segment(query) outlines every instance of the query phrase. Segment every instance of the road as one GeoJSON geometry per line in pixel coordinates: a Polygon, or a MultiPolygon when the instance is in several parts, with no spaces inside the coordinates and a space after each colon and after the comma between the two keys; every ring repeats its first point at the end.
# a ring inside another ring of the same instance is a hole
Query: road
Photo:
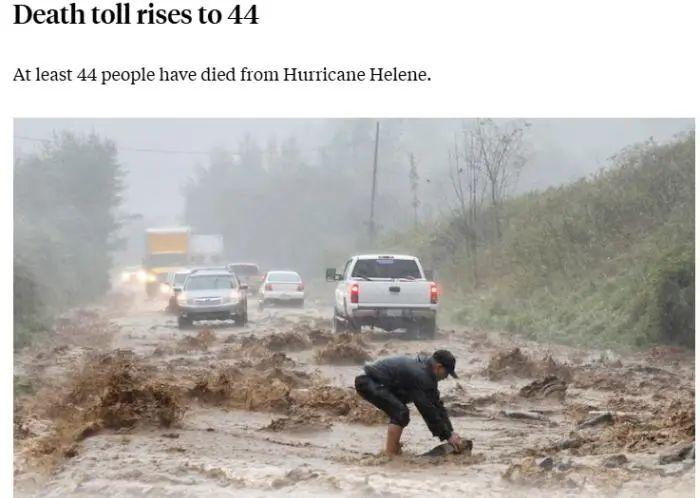
{"type": "Polygon", "coordinates": [[[15,374],[32,386],[15,398],[15,491],[17,496],[295,496],[425,496],[434,493],[444,496],[693,496],[694,456],[661,465],[660,456],[676,453],[694,440],[694,369],[692,352],[662,347],[622,357],[612,353],[538,344],[505,335],[443,326],[434,341],[411,340],[399,334],[365,331],[359,336],[332,337],[329,328],[330,309],[309,303],[305,309],[257,309],[250,304],[250,322],[246,327],[206,324],[183,332],[159,302],[129,304],[121,301],[106,308],[76,313],[62,321],[49,342],[15,355],[15,374]],[[429,458],[418,456],[438,444],[412,406],[410,424],[403,434],[403,455],[392,460],[380,453],[386,433],[383,416],[355,395],[351,387],[363,361],[387,355],[431,352],[440,347],[455,353],[460,380],[447,379],[439,386],[456,431],[474,442],[473,454],[429,458]],[[602,414],[602,422],[583,429],[576,425],[602,414]],[[553,374],[546,383],[520,389],[553,374]]]}

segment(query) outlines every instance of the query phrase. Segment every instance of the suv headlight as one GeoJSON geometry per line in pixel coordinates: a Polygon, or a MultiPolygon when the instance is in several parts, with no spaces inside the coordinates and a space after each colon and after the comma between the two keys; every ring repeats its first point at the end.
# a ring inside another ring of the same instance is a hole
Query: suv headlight
{"type": "Polygon", "coordinates": [[[187,302],[187,296],[185,292],[180,292],[177,296],[177,303],[180,305],[185,305],[187,302]]]}
{"type": "Polygon", "coordinates": [[[230,294],[227,296],[223,297],[222,302],[225,303],[237,303],[240,299],[240,292],[237,290],[232,290],[230,294]]]}

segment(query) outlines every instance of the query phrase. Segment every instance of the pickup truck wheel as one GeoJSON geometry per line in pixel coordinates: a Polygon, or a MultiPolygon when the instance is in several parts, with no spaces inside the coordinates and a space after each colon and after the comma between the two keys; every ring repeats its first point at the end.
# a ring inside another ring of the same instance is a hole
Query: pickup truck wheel
{"type": "Polygon", "coordinates": [[[346,322],[343,320],[339,319],[337,315],[334,314],[333,318],[332,319],[332,332],[335,334],[341,333],[345,331],[346,329],[346,322]]]}
{"type": "Polygon", "coordinates": [[[193,319],[180,316],[178,318],[178,327],[181,329],[190,328],[193,324],[192,320],[193,319]]]}
{"type": "Polygon", "coordinates": [[[433,316],[433,318],[427,319],[421,324],[419,330],[421,338],[428,339],[434,339],[436,332],[436,320],[433,316]]]}

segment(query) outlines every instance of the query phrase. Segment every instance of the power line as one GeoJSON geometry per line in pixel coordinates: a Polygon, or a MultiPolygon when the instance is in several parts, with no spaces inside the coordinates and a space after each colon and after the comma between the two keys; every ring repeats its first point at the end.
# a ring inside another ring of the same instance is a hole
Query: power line
{"type": "MultiPolygon", "coordinates": [[[[116,148],[122,151],[129,152],[139,152],[150,153],[171,154],[194,155],[204,155],[208,156],[212,153],[209,151],[183,150],[150,148],[124,147],[116,144],[116,148]]],[[[52,139],[44,139],[42,138],[14,135],[14,139],[42,143],[51,143],[52,139]]],[[[231,152],[232,155],[241,155],[237,152],[231,152]]]]}

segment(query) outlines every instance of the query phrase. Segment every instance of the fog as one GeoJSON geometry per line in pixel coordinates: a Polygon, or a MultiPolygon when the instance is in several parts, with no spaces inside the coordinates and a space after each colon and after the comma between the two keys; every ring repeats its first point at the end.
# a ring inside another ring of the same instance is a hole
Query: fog
{"type": "MultiPolygon", "coordinates": [[[[227,253],[234,259],[264,259],[266,264],[311,266],[310,260],[325,255],[333,258],[346,247],[368,246],[361,239],[369,217],[375,120],[307,119],[19,119],[15,121],[15,156],[19,161],[40,150],[45,140],[66,131],[82,135],[93,133],[116,144],[118,161],[124,173],[121,212],[132,216],[121,231],[127,242],[116,254],[117,262],[139,264],[143,250],[143,231],[146,227],[194,224],[195,231],[206,232],[228,230],[227,253]],[[240,171],[228,180],[239,186],[229,194],[246,200],[224,206],[218,215],[200,212],[206,193],[200,201],[191,200],[187,208],[187,186],[217,179],[198,177],[197,170],[209,168],[216,162],[240,171]],[[283,176],[295,171],[295,177],[279,182],[280,189],[255,177],[261,171],[270,176],[283,176]],[[250,233],[255,228],[276,234],[250,233]],[[318,237],[316,231],[325,231],[330,237],[318,237]],[[289,224],[301,226],[288,231],[289,224]],[[230,226],[237,219],[238,228],[230,226]]],[[[472,125],[470,119],[380,119],[376,208],[376,220],[380,235],[406,227],[412,220],[409,155],[414,154],[418,176],[418,218],[426,222],[449,214],[453,193],[449,177],[449,155],[464,128],[472,125]]],[[[694,126],[691,119],[533,119],[525,137],[525,164],[510,188],[509,195],[574,181],[609,165],[609,157],[626,146],[652,138],[660,143],[694,126]]]]}

